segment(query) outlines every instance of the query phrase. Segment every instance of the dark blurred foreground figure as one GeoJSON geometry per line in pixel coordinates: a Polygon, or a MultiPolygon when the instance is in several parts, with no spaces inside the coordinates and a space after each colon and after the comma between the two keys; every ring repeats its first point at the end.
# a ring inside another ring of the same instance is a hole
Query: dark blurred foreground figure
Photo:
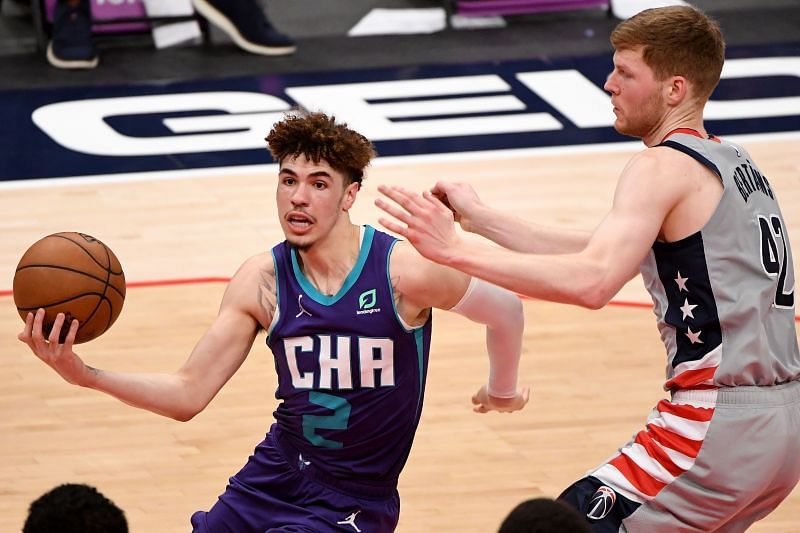
{"type": "Polygon", "coordinates": [[[527,500],[520,503],[510,512],[501,525],[498,533],[587,533],[591,531],[589,525],[577,510],[559,501],[548,498],[542,497],[527,500]]]}
{"type": "Polygon", "coordinates": [[[128,527],[124,512],[95,488],[85,484],[62,484],[45,493],[32,503],[22,533],[128,533],[128,527]]]}

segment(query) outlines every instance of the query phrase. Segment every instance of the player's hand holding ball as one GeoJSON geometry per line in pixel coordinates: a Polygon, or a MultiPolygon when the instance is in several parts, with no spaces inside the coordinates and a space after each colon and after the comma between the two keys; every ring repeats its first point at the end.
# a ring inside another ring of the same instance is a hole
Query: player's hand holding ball
{"type": "Polygon", "coordinates": [[[16,269],[13,286],[15,304],[25,324],[24,330],[18,337],[41,359],[70,383],[83,384],[90,376],[90,370],[72,350],[72,345],[92,340],[107,331],[120,314],[126,293],[125,277],[119,261],[112,251],[99,240],[83,233],[65,232],[47,236],[33,244],[22,257],[16,269]]]}
{"type": "Polygon", "coordinates": [[[64,313],[58,313],[48,336],[45,336],[43,329],[45,310],[40,308],[36,313],[28,313],[24,330],[19,334],[18,339],[28,345],[35,355],[55,370],[63,379],[72,384],[79,385],[85,385],[90,375],[90,370],[74,352],[72,348],[79,325],[78,320],[73,319],[70,325],[66,322],[64,313]],[[62,343],[60,339],[62,328],[67,332],[62,343]]]}

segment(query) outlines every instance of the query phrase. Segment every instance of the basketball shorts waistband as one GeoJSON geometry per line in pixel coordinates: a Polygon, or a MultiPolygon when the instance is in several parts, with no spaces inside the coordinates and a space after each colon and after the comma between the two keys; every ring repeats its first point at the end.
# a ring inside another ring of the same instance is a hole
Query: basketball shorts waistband
{"type": "Polygon", "coordinates": [[[298,459],[302,452],[294,447],[287,436],[275,423],[270,429],[276,448],[290,467],[304,476],[321,484],[355,497],[372,500],[383,500],[391,497],[397,492],[397,482],[389,483],[372,483],[368,481],[345,479],[333,476],[316,467],[312,462],[300,469],[298,459]]]}
{"type": "Polygon", "coordinates": [[[714,389],[692,390],[680,390],[672,393],[672,403],[706,404],[719,407],[727,405],[734,406],[748,405],[759,406],[775,406],[788,405],[800,402],[800,381],[793,381],[782,384],[769,386],[747,386],[725,387],[714,389]]]}

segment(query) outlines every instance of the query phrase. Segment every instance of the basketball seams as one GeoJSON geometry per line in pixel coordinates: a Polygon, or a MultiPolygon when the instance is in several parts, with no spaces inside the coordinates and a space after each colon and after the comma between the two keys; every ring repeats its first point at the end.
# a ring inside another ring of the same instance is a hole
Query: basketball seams
{"type": "MultiPolygon", "coordinates": [[[[40,264],[29,264],[17,268],[16,271],[19,272],[26,269],[37,268],[48,268],[66,271],[82,275],[111,287],[118,295],[124,298],[125,294],[118,288],[109,282],[110,276],[104,280],[101,278],[81,270],[59,265],[45,264],[40,264]]],[[[105,289],[103,293],[105,295],[105,289]]]]}
{"type": "Polygon", "coordinates": [[[113,308],[109,298],[105,296],[105,292],[98,300],[98,303],[89,315],[84,321],[80,323],[78,330],[80,331],[85,325],[90,324],[97,312],[103,302],[107,303],[109,307],[109,319],[107,320],[107,324],[105,328],[102,329],[105,331],[112,325],[113,321],[111,320],[113,308]]]}
{"type": "Polygon", "coordinates": [[[108,265],[106,266],[99,262],[91,250],[78,241],[70,238],[65,233],[57,233],[49,236],[49,237],[60,238],[70,242],[77,246],[85,253],[100,267],[109,274],[119,275],[123,272],[114,272],[112,268],[113,267],[108,248],[102,241],[96,239],[93,241],[101,245],[106,253],[106,257],[108,260],[108,265]]]}
{"type": "MultiPolygon", "coordinates": [[[[97,297],[100,301],[104,300],[111,301],[104,294],[97,292],[85,292],[80,294],[61,300],[41,305],[37,305],[28,307],[16,307],[20,311],[25,311],[34,312],[40,308],[45,309],[60,305],[86,297],[97,297]]],[[[94,314],[94,310],[90,316],[90,317],[94,314]]],[[[84,320],[88,322],[88,319],[84,320]]]]}

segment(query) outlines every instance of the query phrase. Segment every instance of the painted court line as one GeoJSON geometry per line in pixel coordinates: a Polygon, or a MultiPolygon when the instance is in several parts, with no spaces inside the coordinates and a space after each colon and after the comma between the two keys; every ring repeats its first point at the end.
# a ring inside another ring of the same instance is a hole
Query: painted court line
{"type": "MultiPolygon", "coordinates": [[[[184,285],[218,283],[229,283],[230,277],[203,277],[201,278],[181,278],[158,280],[135,281],[125,284],[128,289],[184,285]]],[[[647,303],[622,300],[611,300],[607,305],[619,307],[628,307],[646,309],[652,309],[652,304],[647,303]]],[[[8,297],[13,295],[13,290],[0,290],[0,297],[8,297]]],[[[517,295],[524,300],[532,300],[534,299],[521,295],[517,295]]],[[[800,322],[800,315],[795,315],[795,321],[800,322]]]]}

